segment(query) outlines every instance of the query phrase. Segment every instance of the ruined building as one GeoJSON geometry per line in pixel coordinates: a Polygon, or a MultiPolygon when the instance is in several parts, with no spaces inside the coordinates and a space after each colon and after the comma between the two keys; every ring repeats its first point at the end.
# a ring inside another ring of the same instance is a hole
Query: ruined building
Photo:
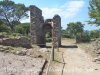
{"type": "Polygon", "coordinates": [[[46,46],[46,37],[45,36],[47,32],[51,32],[52,34],[52,42],[54,45],[56,47],[61,45],[61,20],[60,16],[56,14],[57,15],[53,15],[55,16],[51,19],[46,19],[44,22],[44,19],[42,15],[42,10],[37,7],[33,5],[31,5],[30,8],[30,16],[31,28],[30,32],[31,30],[31,44],[35,44],[41,46],[46,46]]]}

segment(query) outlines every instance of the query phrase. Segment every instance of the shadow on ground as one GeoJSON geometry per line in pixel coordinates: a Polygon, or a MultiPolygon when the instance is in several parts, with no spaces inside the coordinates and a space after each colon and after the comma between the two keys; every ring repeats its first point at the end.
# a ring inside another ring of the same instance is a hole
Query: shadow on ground
{"type": "Polygon", "coordinates": [[[52,46],[46,46],[46,48],[52,48],[52,46]]]}
{"type": "Polygon", "coordinates": [[[56,62],[64,64],[63,63],[63,62],[57,60],[53,60],[56,62]]]}
{"type": "Polygon", "coordinates": [[[61,48],[78,48],[78,46],[76,45],[69,45],[65,46],[67,45],[62,45],[61,48]]]}

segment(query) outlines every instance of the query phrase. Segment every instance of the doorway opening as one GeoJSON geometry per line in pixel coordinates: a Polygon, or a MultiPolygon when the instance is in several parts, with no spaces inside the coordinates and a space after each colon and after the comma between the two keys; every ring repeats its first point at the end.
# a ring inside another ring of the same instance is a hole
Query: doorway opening
{"type": "Polygon", "coordinates": [[[46,41],[46,45],[47,49],[49,46],[51,49],[52,45],[52,33],[51,32],[47,32],[45,35],[46,41]]]}

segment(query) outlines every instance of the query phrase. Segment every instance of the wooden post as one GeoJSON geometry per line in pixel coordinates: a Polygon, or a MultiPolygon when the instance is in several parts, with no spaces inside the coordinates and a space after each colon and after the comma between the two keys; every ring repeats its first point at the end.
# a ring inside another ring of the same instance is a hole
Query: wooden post
{"type": "Polygon", "coordinates": [[[57,50],[59,53],[59,46],[57,42],[57,50]]]}
{"type": "Polygon", "coordinates": [[[54,61],[54,45],[52,45],[52,61],[54,61]]]}
{"type": "Polygon", "coordinates": [[[59,52],[59,47],[57,47],[57,51],[59,52]]]}

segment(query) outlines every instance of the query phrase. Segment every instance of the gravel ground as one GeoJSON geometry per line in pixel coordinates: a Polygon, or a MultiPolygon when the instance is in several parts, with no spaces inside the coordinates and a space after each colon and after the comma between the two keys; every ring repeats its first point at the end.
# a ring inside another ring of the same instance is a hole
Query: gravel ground
{"type": "Polygon", "coordinates": [[[45,62],[45,60],[41,58],[34,58],[27,56],[20,56],[9,53],[6,53],[6,54],[2,52],[0,52],[0,75],[39,75],[40,72],[45,62]]]}

